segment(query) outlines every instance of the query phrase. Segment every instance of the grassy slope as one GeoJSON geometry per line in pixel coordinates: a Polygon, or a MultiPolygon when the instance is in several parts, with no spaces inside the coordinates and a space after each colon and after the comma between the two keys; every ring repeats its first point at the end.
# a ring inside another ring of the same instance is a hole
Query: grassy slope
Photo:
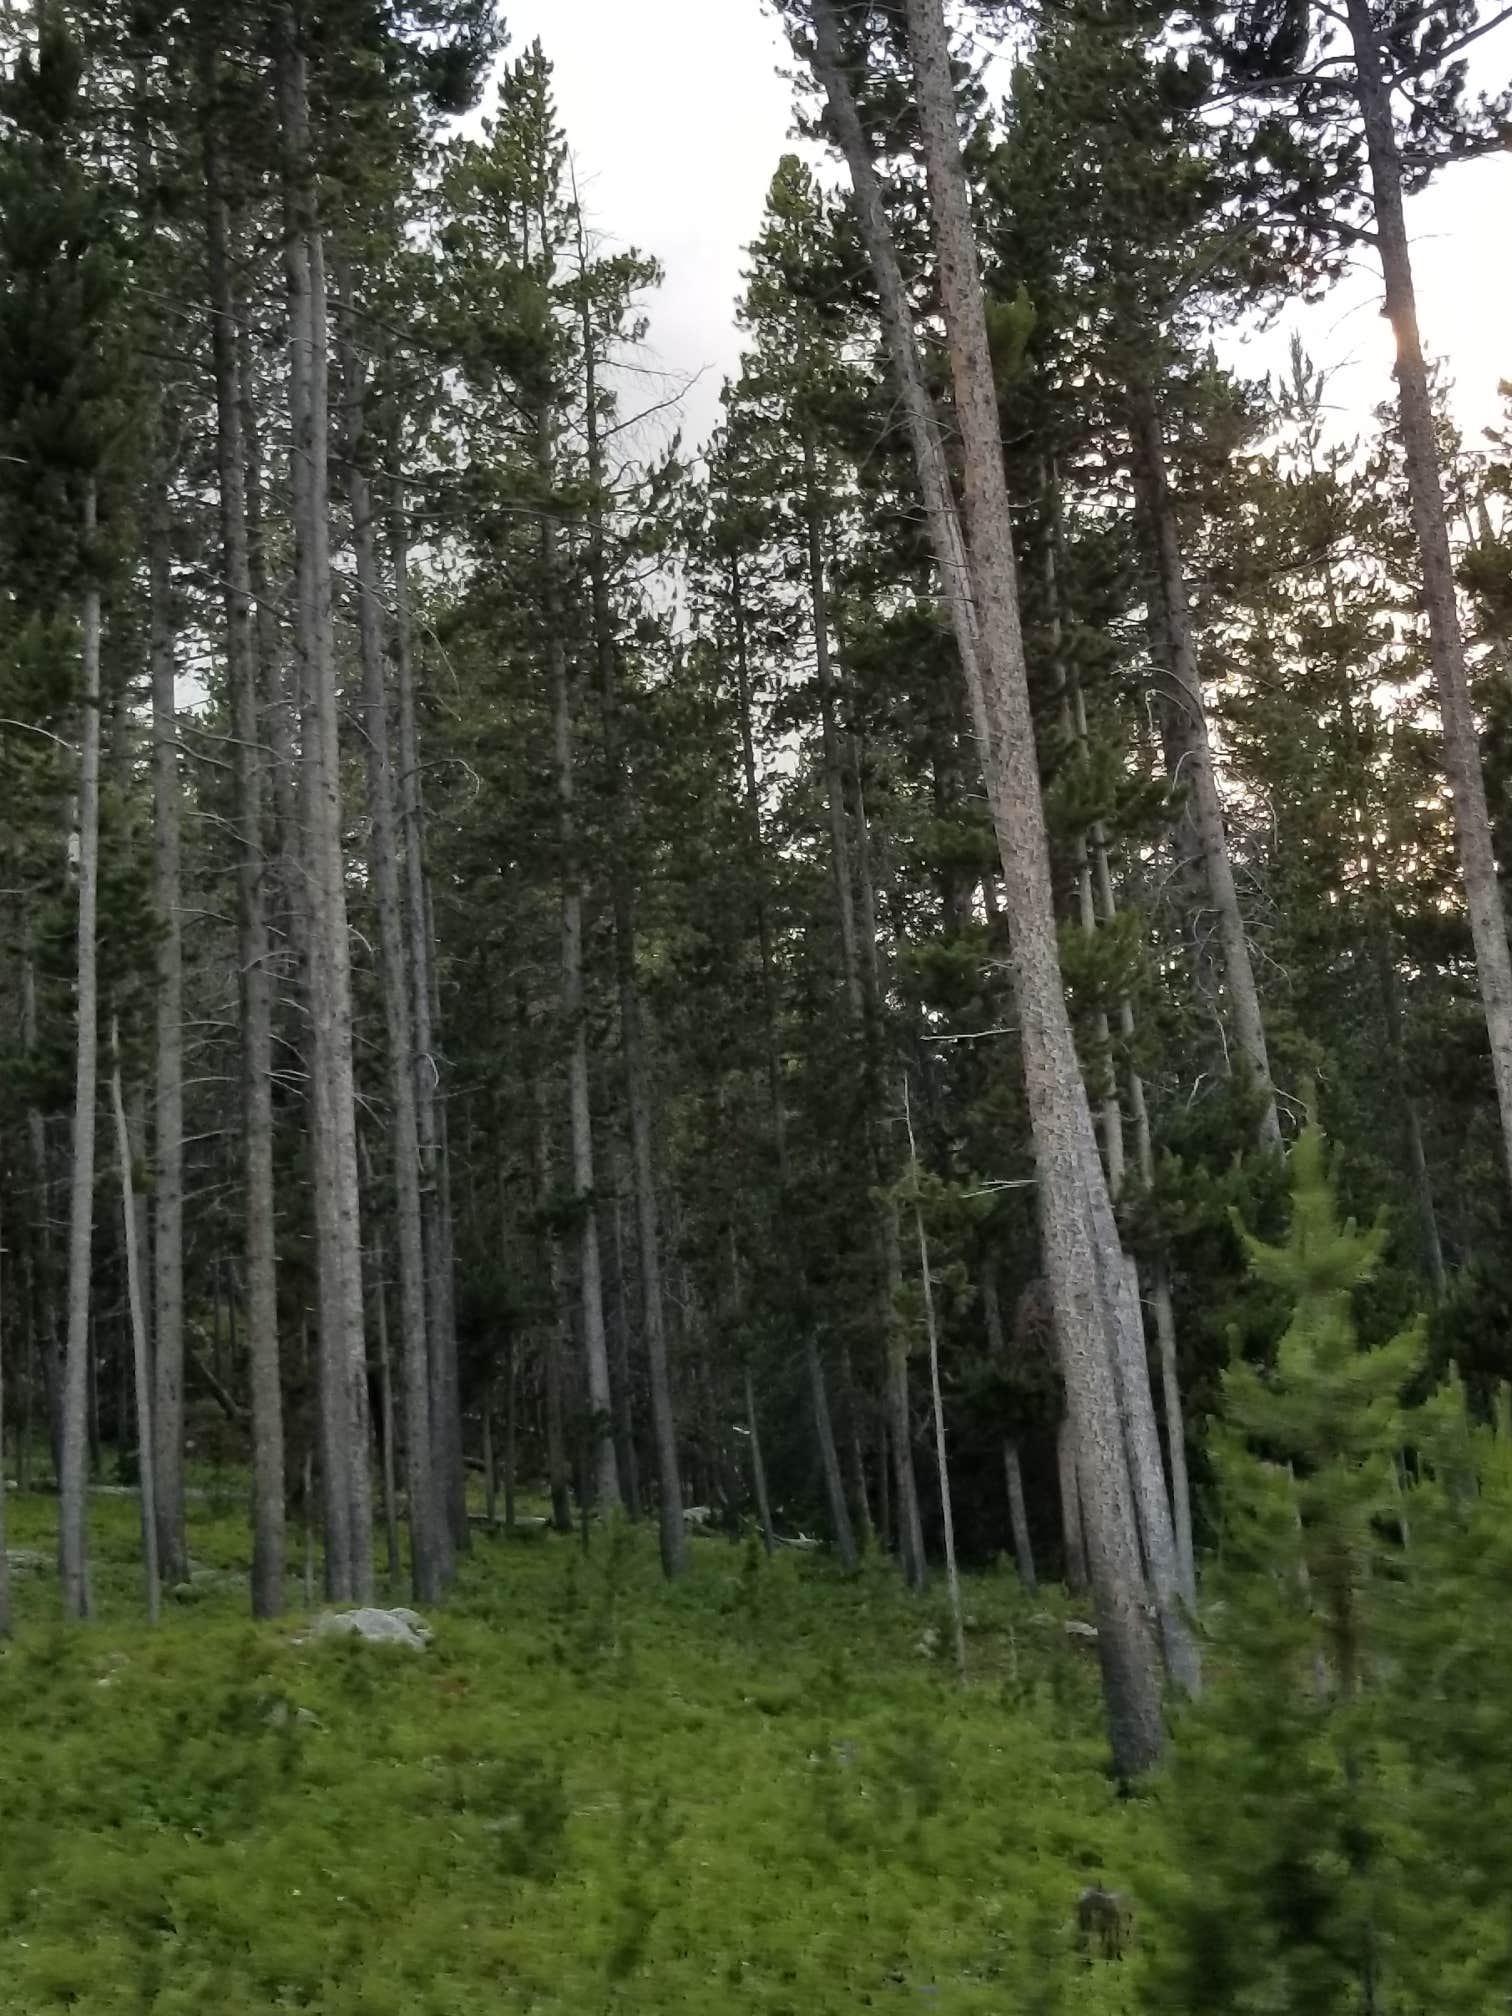
{"type": "MultiPolygon", "coordinates": [[[[928,1638],[939,1610],[905,1600],[881,1563],[849,1585],[821,1565],[705,1539],[686,1584],[667,1590],[641,1535],[598,1536],[591,1560],[572,1541],[480,1542],[426,1655],[350,1644],[300,1645],[299,1622],[253,1628],[237,1578],[209,1579],[152,1634],[136,1622],[134,1505],[112,1499],[95,1509],[100,1624],[63,1632],[50,1574],[17,1577],[21,1633],[0,1656],[0,2007],[13,2016],[69,2009],[87,2016],[232,2016],[289,2008],[353,2016],[766,2012],[805,2016],[865,2010],[1114,2012],[1129,2007],[1135,1966],[1088,1966],[1074,1951],[1074,1901],[1085,1883],[1131,1881],[1142,1819],[1103,1780],[1094,1673],[1085,1648],[1003,1574],[969,1584],[974,1685],[963,1698],[928,1638]]],[[[245,1550],[240,1520],[199,1519],[195,1559],[232,1570],[245,1550]]],[[[50,1547],[52,1506],[12,1501],[11,1547],[50,1547]]]]}

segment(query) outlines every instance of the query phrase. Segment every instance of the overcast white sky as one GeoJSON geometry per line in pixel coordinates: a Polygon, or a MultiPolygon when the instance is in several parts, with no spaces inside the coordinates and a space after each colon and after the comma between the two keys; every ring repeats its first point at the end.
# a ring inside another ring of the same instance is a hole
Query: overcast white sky
{"type": "MultiPolygon", "coordinates": [[[[650,358],[680,380],[699,376],[684,402],[684,436],[700,442],[715,419],[720,382],[737,366],[739,344],[731,313],[746,245],[758,228],[766,186],[790,135],[792,92],[778,70],[789,61],[785,39],[760,0],[503,0],[515,53],[538,36],[554,65],[559,108],[591,214],[608,241],[633,243],[662,261],[667,280],[651,305],[650,358]]],[[[1410,207],[1422,319],[1427,347],[1446,361],[1456,381],[1455,413],[1470,436],[1498,416],[1497,380],[1512,377],[1512,157],[1503,156],[1453,169],[1410,207]]],[[[1298,325],[1315,362],[1340,369],[1331,387],[1346,426],[1359,427],[1390,389],[1390,335],[1381,316],[1379,274],[1367,263],[1322,304],[1288,317],[1235,361],[1257,374],[1284,361],[1288,331],[1298,325]]],[[[1479,82],[1489,87],[1512,74],[1511,27],[1484,44],[1479,82]]]]}

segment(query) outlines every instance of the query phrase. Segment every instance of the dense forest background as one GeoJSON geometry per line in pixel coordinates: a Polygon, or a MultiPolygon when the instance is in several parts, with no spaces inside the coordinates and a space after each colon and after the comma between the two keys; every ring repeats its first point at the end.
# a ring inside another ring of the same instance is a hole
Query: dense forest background
{"type": "MultiPolygon", "coordinates": [[[[1172,1704],[1207,1691],[1172,1765],[1171,1826],[1216,1874],[1160,2007],[1249,2008],[1221,1987],[1245,1942],[1307,2008],[1419,2008],[1404,1924],[1361,1902],[1408,1756],[1436,1759],[1411,1823],[1427,1857],[1507,1719],[1490,1675],[1505,1590],[1512,1327],[1512,972],[1503,884],[1512,842],[1512,434],[1461,441],[1418,333],[1403,197],[1508,140],[1508,106],[1471,85],[1503,16],[1478,0],[1030,5],[783,0],[804,152],[777,160],[738,310],[744,353],[707,446],[685,451],[644,346],[661,274],[584,209],[541,46],[513,49],[488,0],[244,7],[52,1],[6,14],[0,114],[0,1211],[0,1454],[21,1492],[55,1486],[63,1611],[92,1613],[92,1485],[139,1493],[147,1610],[191,1584],[197,1478],[246,1466],[253,1615],[296,1604],[304,1548],[334,1602],[443,1597],[477,1533],[653,1522],[668,1579],[701,1526],[946,1588],[952,1663],[970,1674],[961,1576],[1011,1552],[1018,1578],[1089,1595],[1114,1772],[1130,1782],[1160,1760],[1172,1704]],[[1280,379],[1246,381],[1226,339],[1376,261],[1397,350],[1396,399],[1358,439],[1340,439],[1325,372],[1296,345],[1280,379]],[[1203,1771],[1260,1800],[1269,1756],[1295,1765],[1290,1834],[1217,1838],[1203,1771]],[[1334,1855],[1312,1919],[1294,1859],[1334,1855]],[[1242,1910],[1220,1876],[1261,1865],[1242,1910]]],[[[1498,1963],[1480,1918],[1452,1991],[1476,2008],[1498,1963]]],[[[1473,1878],[1491,1924],[1500,1866],[1489,1846],[1473,1878]]]]}

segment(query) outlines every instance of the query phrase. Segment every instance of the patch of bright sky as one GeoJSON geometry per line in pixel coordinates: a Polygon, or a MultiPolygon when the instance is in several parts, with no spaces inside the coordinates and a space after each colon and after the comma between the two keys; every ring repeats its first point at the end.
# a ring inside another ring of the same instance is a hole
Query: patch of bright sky
{"type": "MultiPolygon", "coordinates": [[[[680,404],[685,441],[700,444],[717,420],[720,385],[738,366],[740,342],[732,315],[748,241],[756,234],[771,173],[791,140],[793,104],[786,39],[761,0],[503,0],[514,52],[538,36],[553,63],[560,116],[576,158],[585,204],[606,244],[632,243],[660,259],[667,277],[652,303],[646,361],[689,387],[680,404]]],[[[1452,168],[1409,206],[1424,342],[1454,379],[1453,411],[1471,446],[1503,414],[1497,383],[1512,375],[1512,155],[1452,168]]],[[[1391,339],[1380,309],[1380,277],[1364,250],[1357,268],[1320,304],[1300,304],[1265,331],[1224,340],[1223,351],[1236,368],[1254,376],[1284,368],[1290,333],[1296,328],[1315,363],[1331,370],[1329,393],[1343,437],[1367,431],[1375,405],[1391,396],[1391,339]]],[[[1512,72],[1511,27],[1480,45],[1473,82],[1482,90],[1504,86],[1512,72]]]]}

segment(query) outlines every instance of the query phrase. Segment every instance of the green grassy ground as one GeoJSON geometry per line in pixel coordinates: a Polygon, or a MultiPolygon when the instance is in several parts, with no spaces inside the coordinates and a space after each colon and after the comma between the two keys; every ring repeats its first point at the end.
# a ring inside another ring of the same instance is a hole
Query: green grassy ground
{"type": "MultiPolygon", "coordinates": [[[[575,1540],[479,1541],[426,1653],[300,1639],[302,1617],[257,1628],[243,1618],[244,1525],[236,1512],[198,1505],[193,1554],[207,1571],[153,1633],[137,1622],[135,1506],[115,1498],[93,1511],[100,1622],[64,1630],[49,1568],[15,1574],[19,1634],[0,1654],[0,2009],[13,2016],[69,2009],[83,2016],[233,2016],[291,2008],[338,2016],[597,2016],[597,2012],[822,2016],[867,2009],[984,2012],[1127,2009],[1140,1959],[1092,1964],[1077,1952],[1074,1906],[1084,1884],[1134,1882],[1143,1820],[1102,1777],[1094,1666],[1052,1601],[1024,1598],[1007,1572],[970,1581],[972,1688],[962,1695],[947,1665],[941,1605],[906,1600],[884,1563],[845,1583],[822,1563],[702,1538],[686,1583],[664,1587],[647,1537],[601,1533],[586,1558],[575,1540]]],[[[55,1504],[11,1500],[10,1547],[51,1549],[55,1504]]]]}

